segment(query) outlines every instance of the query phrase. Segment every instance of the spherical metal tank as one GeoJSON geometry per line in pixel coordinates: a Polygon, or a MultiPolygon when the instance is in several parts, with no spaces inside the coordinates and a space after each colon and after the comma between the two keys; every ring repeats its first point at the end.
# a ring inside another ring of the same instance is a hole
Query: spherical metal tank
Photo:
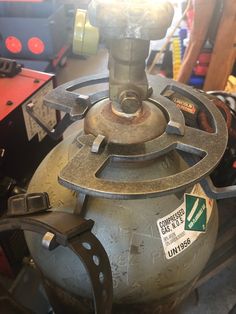
{"type": "MultiPolygon", "coordinates": [[[[85,208],[81,209],[80,216],[96,221],[93,231],[104,247],[109,257],[112,270],[114,293],[114,313],[158,313],[164,311],[169,311],[179,303],[190,291],[209,258],[215,243],[218,225],[218,217],[216,203],[206,197],[200,185],[196,185],[180,192],[160,197],[134,200],[118,200],[93,197],[89,197],[85,208]],[[186,213],[185,194],[199,197],[206,200],[207,225],[203,232],[191,231],[183,231],[183,221],[186,213]],[[169,233],[169,228],[178,228],[169,233]],[[171,242],[171,238],[175,234],[176,238],[171,242]]],[[[59,247],[51,252],[42,247],[42,237],[31,232],[26,232],[26,239],[33,258],[43,273],[45,277],[72,295],[84,298],[92,298],[90,282],[84,267],[76,255],[66,247],[59,247]]],[[[59,211],[75,212],[78,200],[76,193],[58,184],[58,174],[78,150],[78,135],[72,135],[59,144],[42,162],[31,181],[28,192],[48,192],[52,207],[59,211]]],[[[125,171],[126,175],[133,176],[138,180],[153,173],[161,178],[183,171],[187,166],[177,152],[171,152],[155,160],[134,166],[128,166],[125,170],[108,166],[101,175],[118,179],[122,177],[122,172],[125,171]]]]}
{"type": "MultiPolygon", "coordinates": [[[[75,80],[58,87],[45,97],[45,104],[51,108],[65,112],[65,118],[57,129],[49,132],[54,137],[72,121],[84,119],[84,128],[61,142],[43,161],[32,178],[28,189],[29,193],[47,192],[53,210],[69,212],[94,221],[92,232],[100,242],[108,255],[113,279],[113,313],[122,314],[146,314],[168,313],[187,296],[197,281],[213,250],[217,234],[218,218],[216,203],[205,194],[199,181],[207,185],[206,179],[217,165],[225,152],[227,141],[227,131],[224,119],[211,100],[201,92],[171,80],[146,75],[145,69],[150,39],[160,39],[165,35],[173,16],[173,9],[167,2],[143,1],[92,0],[89,14],[92,24],[100,28],[101,34],[108,39],[109,53],[109,78],[101,75],[94,77],[75,80]],[[109,82],[109,88],[83,95],[83,87],[94,87],[109,82]],[[208,131],[199,125],[198,112],[204,113],[209,124],[208,131]]],[[[49,298],[56,313],[92,313],[93,288],[82,260],[68,248],[59,246],[49,252],[42,244],[42,236],[32,232],[25,232],[27,242],[34,261],[42,273],[49,298]]],[[[99,296],[103,303],[109,300],[102,287],[106,280],[99,259],[90,243],[84,241],[82,250],[89,250],[89,264],[99,268],[92,272],[101,289],[99,296]]]]}

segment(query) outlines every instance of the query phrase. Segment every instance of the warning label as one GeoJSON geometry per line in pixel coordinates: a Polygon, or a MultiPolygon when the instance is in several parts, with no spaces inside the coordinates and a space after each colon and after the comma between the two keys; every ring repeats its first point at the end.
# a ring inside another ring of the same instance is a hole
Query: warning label
{"type": "Polygon", "coordinates": [[[207,216],[206,199],[196,196],[187,194],[185,195],[186,213],[185,226],[185,230],[189,230],[196,231],[205,232],[206,230],[206,220],[207,216]]]}
{"type": "Polygon", "coordinates": [[[45,138],[47,134],[46,133],[29,115],[26,110],[26,104],[30,103],[30,102],[34,104],[35,108],[34,107],[35,112],[41,119],[44,123],[52,129],[56,124],[57,123],[56,112],[55,110],[43,105],[43,100],[45,95],[53,89],[53,85],[52,81],[50,81],[42,88],[29,100],[22,106],[23,113],[27,135],[29,142],[36,135],[38,135],[39,142],[40,142],[45,138]]]}
{"type": "Polygon", "coordinates": [[[185,194],[185,199],[183,204],[174,211],[168,215],[162,218],[157,221],[157,226],[160,233],[165,253],[167,259],[170,259],[176,256],[188,248],[193,242],[197,240],[201,233],[206,231],[207,224],[211,216],[213,205],[213,201],[205,196],[204,192],[198,183],[194,188],[191,194],[185,194]]]}
{"type": "Polygon", "coordinates": [[[175,103],[177,107],[181,110],[182,110],[191,114],[195,114],[196,112],[196,107],[188,101],[186,101],[186,100],[175,97],[174,96],[172,100],[175,102],[175,103]]]}

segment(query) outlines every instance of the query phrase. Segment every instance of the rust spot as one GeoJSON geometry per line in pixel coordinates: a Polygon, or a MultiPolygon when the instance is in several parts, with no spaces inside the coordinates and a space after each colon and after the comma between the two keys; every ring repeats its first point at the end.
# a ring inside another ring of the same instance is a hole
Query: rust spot
{"type": "Polygon", "coordinates": [[[120,124],[127,125],[138,124],[142,123],[146,120],[148,119],[148,118],[151,114],[151,109],[145,104],[144,104],[140,113],[138,116],[130,118],[121,117],[115,114],[112,110],[111,102],[110,102],[106,104],[102,110],[102,115],[108,120],[114,123],[114,122],[120,124]]]}
{"type": "Polygon", "coordinates": [[[132,254],[136,254],[136,255],[140,254],[139,249],[139,247],[134,245],[131,245],[131,248],[130,253],[132,254]]]}

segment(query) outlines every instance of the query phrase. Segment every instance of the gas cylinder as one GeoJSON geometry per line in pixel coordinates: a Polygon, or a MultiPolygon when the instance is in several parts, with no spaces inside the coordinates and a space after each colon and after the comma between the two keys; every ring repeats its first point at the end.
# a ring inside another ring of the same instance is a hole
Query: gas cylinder
{"type": "MultiPolygon", "coordinates": [[[[93,232],[103,246],[109,258],[112,272],[114,294],[113,299],[113,313],[168,313],[187,296],[197,281],[213,250],[217,235],[218,223],[217,208],[209,182],[209,175],[219,162],[224,153],[227,142],[227,129],[223,118],[214,104],[204,93],[165,78],[146,76],[145,61],[148,55],[150,39],[162,39],[173,17],[173,11],[167,2],[156,4],[152,1],[115,1],[93,0],[90,5],[90,21],[107,38],[110,53],[109,64],[109,78],[105,75],[77,80],[60,86],[45,97],[45,104],[65,112],[73,120],[84,119],[84,125],[76,133],[65,139],[51,151],[38,168],[29,185],[28,193],[47,191],[53,210],[70,212],[95,222],[93,232]],[[86,96],[79,93],[80,88],[105,82],[109,84],[109,88],[86,96]],[[212,127],[210,132],[199,127],[196,119],[198,111],[205,111],[212,127]]],[[[51,302],[57,308],[56,313],[93,313],[90,301],[92,297],[91,284],[84,265],[69,248],[59,246],[51,252],[42,247],[42,236],[31,232],[25,232],[27,242],[33,258],[43,275],[45,286],[51,302]]],[[[100,263],[99,258],[93,256],[94,267],[100,263]]],[[[90,243],[83,243],[87,250],[93,250],[90,243]]]]}

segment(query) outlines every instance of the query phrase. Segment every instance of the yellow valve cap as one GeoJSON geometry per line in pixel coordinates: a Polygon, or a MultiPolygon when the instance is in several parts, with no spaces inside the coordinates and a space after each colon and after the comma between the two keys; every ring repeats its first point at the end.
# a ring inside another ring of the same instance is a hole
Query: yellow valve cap
{"type": "Polygon", "coordinates": [[[87,11],[85,10],[78,9],[76,13],[75,20],[74,28],[73,47],[73,53],[76,54],[87,56],[96,54],[98,49],[99,39],[99,30],[91,25],[88,16],[87,11]]]}

